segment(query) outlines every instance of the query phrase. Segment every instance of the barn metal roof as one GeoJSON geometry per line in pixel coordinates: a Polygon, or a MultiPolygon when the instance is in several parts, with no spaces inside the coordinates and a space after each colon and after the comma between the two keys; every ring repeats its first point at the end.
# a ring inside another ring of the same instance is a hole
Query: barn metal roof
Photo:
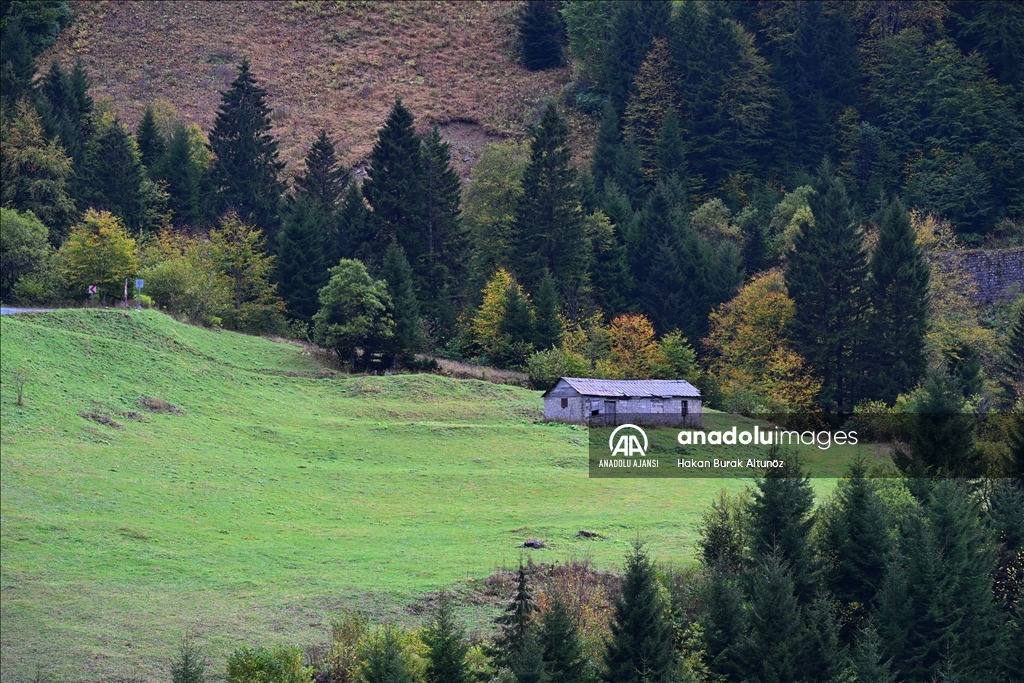
{"type": "Polygon", "coordinates": [[[676,397],[697,398],[701,396],[700,391],[686,380],[613,380],[564,377],[560,378],[582,395],[589,396],[614,397],[650,397],[663,398],[676,397]]]}

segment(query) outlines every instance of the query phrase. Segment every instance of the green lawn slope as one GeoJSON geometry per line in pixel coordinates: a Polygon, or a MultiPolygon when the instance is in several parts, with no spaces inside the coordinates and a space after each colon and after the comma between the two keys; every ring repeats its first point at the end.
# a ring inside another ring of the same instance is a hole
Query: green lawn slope
{"type": "MultiPolygon", "coordinates": [[[[541,563],[588,557],[599,567],[616,568],[638,531],[659,560],[679,565],[691,562],[699,515],[722,485],[740,488],[745,481],[588,479],[586,430],[538,422],[543,410],[539,392],[482,382],[425,375],[356,378],[323,370],[299,346],[183,325],[157,312],[78,310],[1,319],[2,495],[1,678],[25,681],[41,670],[60,680],[92,680],[112,676],[166,679],[166,661],[186,628],[199,632],[219,672],[227,652],[243,643],[311,643],[323,640],[331,615],[344,605],[359,606],[375,616],[412,620],[405,606],[438,587],[484,577],[496,567],[514,565],[526,551],[541,563]],[[140,404],[142,396],[167,401],[181,412],[151,412],[140,404]],[[518,548],[526,538],[542,538],[549,548],[529,552],[518,548]],[[25,374],[24,407],[16,407],[15,376],[25,374]],[[576,535],[580,528],[606,536],[585,541],[576,535]]],[[[490,614],[470,607],[467,616],[479,622],[490,614]]]]}

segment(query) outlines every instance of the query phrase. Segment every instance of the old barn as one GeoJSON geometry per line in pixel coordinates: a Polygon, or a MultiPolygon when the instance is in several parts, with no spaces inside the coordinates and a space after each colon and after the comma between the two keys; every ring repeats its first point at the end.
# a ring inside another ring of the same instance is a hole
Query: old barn
{"type": "Polygon", "coordinates": [[[610,380],[563,377],[543,396],[545,420],[579,424],[599,425],[627,423],[701,428],[701,395],[699,390],[685,380],[610,380]]]}

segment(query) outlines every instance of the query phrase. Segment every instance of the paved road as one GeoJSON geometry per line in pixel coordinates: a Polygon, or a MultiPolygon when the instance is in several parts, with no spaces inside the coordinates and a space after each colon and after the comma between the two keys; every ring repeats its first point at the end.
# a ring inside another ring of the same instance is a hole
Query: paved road
{"type": "Polygon", "coordinates": [[[20,313],[35,313],[50,312],[58,309],[32,308],[25,308],[3,307],[0,310],[0,315],[10,315],[20,313]]]}

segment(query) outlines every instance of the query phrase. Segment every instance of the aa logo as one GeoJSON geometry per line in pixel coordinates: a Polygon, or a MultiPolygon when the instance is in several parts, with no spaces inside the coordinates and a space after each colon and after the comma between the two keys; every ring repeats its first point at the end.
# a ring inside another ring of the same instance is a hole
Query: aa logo
{"type": "Polygon", "coordinates": [[[633,424],[623,424],[613,430],[609,438],[609,448],[613,457],[617,455],[628,457],[644,457],[648,448],[648,439],[644,430],[633,424]],[[642,447],[638,435],[642,440],[642,447]]]}

